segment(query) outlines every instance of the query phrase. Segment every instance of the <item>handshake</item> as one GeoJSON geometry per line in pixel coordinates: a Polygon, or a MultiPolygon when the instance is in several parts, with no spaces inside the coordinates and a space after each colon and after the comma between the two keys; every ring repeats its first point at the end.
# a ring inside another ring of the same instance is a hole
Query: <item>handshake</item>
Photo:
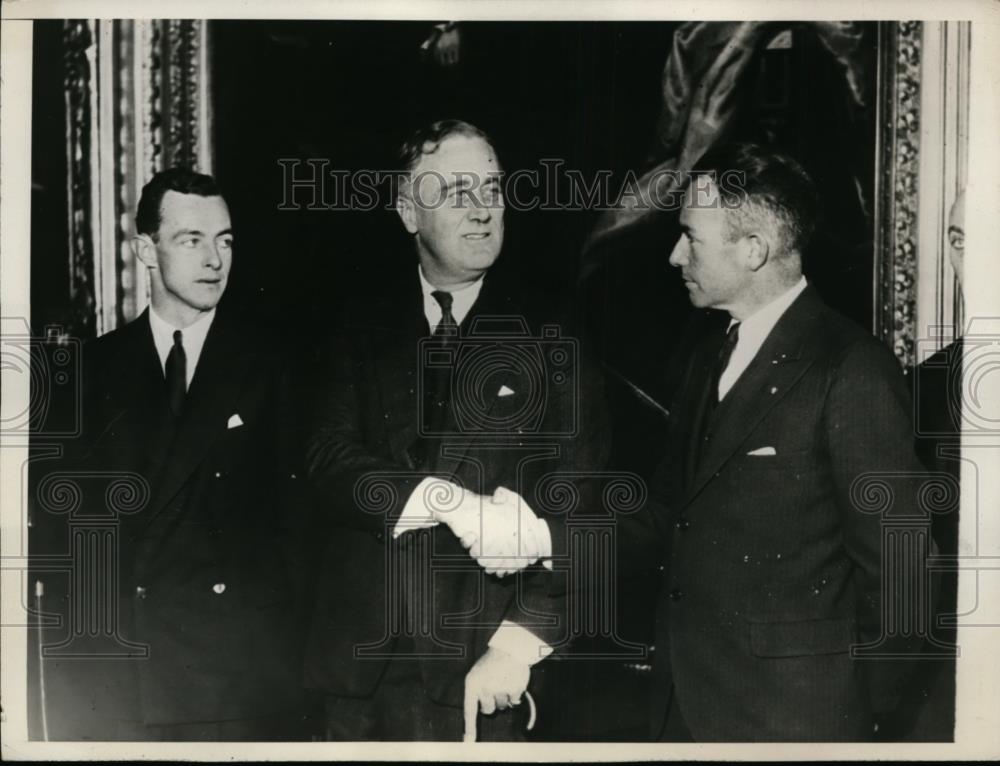
{"type": "Polygon", "coordinates": [[[423,487],[423,505],[433,522],[445,524],[482,568],[488,573],[501,577],[518,572],[542,559],[548,560],[551,556],[551,536],[546,522],[536,516],[520,494],[499,486],[492,496],[476,494],[450,482],[438,479],[432,480],[423,487]]]}

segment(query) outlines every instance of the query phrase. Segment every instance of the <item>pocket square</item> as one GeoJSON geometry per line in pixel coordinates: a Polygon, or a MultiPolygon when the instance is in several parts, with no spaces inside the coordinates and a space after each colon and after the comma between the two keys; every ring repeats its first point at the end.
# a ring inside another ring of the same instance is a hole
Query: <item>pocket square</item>
{"type": "Polygon", "coordinates": [[[235,413],[228,419],[227,426],[228,429],[232,429],[243,425],[243,421],[238,413],[235,413]]]}
{"type": "Polygon", "coordinates": [[[748,456],[776,456],[776,451],[774,447],[768,446],[755,449],[747,453],[748,456]]]}
{"type": "Polygon", "coordinates": [[[499,390],[497,394],[498,397],[504,397],[514,395],[515,392],[512,389],[505,385],[502,385],[499,390]]]}

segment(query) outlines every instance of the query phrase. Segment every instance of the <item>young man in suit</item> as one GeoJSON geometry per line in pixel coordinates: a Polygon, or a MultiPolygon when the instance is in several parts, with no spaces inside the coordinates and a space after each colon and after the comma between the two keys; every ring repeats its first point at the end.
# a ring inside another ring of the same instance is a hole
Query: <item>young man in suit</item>
{"type": "Polygon", "coordinates": [[[232,261],[233,235],[227,205],[213,179],[179,167],[158,173],[143,189],[136,217],[135,253],[150,274],[151,305],[138,319],[83,346],[82,435],[70,445],[58,471],[81,489],[81,505],[69,514],[42,513],[39,544],[49,556],[69,549],[74,575],[43,574],[48,605],[65,604],[63,629],[44,632],[49,738],[111,740],[262,740],[295,738],[300,692],[299,643],[287,549],[294,467],[283,369],[273,337],[250,328],[218,305],[225,291],[232,261]],[[114,527],[107,559],[95,559],[88,540],[95,522],[114,527]],[[112,620],[95,613],[95,604],[118,613],[112,620]]]}
{"type": "MultiPolygon", "coordinates": [[[[704,310],[691,330],[696,340],[674,402],[667,455],[654,477],[642,534],[655,541],[663,555],[661,594],[657,603],[652,737],[672,741],[843,741],[872,739],[879,714],[892,704],[894,672],[913,645],[890,634],[891,600],[883,598],[884,545],[892,516],[913,509],[912,483],[922,470],[913,452],[910,404],[901,371],[891,351],[864,330],[826,307],[802,274],[802,254],[814,225],[818,200],[811,179],[794,160],[745,144],[723,147],[705,157],[690,178],[680,215],[682,234],[668,260],[681,271],[693,305],[704,310]],[[888,509],[865,507],[867,476],[892,487],[888,509]],[[879,662],[851,650],[872,642],[898,659],[879,662]]],[[[923,585],[918,566],[886,581],[893,594],[923,585]]],[[[928,545],[925,526],[914,560],[921,565],[928,545]]]]}
{"type": "Polygon", "coordinates": [[[485,714],[478,731],[482,739],[521,739],[524,719],[510,710],[522,700],[535,666],[566,636],[564,588],[550,561],[565,551],[565,523],[541,494],[541,478],[568,471],[571,484],[602,465],[600,386],[589,367],[578,357],[559,315],[550,316],[525,302],[525,284],[508,284],[493,270],[504,242],[504,209],[497,156],[485,133],[467,123],[444,120],[418,131],[403,147],[397,210],[418,257],[365,293],[347,309],[348,322],[307,451],[310,475],[324,499],[331,527],[306,658],[307,684],[327,695],[327,732],[330,739],[457,740],[471,738],[478,710],[485,714]]]}

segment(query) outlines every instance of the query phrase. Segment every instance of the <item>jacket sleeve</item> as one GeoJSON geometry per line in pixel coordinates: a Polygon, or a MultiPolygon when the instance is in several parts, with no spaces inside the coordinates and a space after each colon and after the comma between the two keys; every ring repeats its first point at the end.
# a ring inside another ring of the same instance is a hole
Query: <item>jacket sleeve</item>
{"type": "Polygon", "coordinates": [[[335,347],[328,375],[321,377],[323,389],[316,397],[315,421],[307,440],[305,460],[309,478],[320,494],[320,502],[332,513],[324,515],[332,522],[367,531],[382,539],[386,530],[395,524],[413,491],[425,476],[388,458],[388,447],[373,443],[373,435],[366,433],[362,413],[372,389],[364,374],[370,367],[357,349],[344,340],[335,347]]]}
{"type": "Polygon", "coordinates": [[[875,646],[875,655],[895,655],[892,659],[860,658],[868,677],[874,713],[884,712],[894,706],[895,689],[913,665],[905,660],[919,649],[920,631],[909,632],[909,638],[891,629],[901,619],[922,619],[919,610],[907,616],[900,611],[910,607],[896,598],[896,594],[921,593],[927,581],[926,558],[930,544],[929,520],[917,504],[917,484],[924,478],[922,467],[914,451],[910,401],[902,373],[890,350],[878,343],[867,339],[847,346],[835,368],[824,413],[824,421],[830,469],[843,532],[843,545],[856,567],[855,577],[861,601],[857,616],[860,643],[875,646]],[[885,559],[892,547],[886,543],[896,520],[921,526],[926,520],[927,542],[907,564],[885,559]]]}

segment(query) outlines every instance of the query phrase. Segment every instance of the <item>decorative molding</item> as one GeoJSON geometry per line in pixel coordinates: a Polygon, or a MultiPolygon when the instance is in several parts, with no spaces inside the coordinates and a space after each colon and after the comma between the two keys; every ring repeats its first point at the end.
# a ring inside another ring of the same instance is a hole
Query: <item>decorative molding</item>
{"type": "Polygon", "coordinates": [[[201,62],[200,41],[200,22],[172,19],[164,22],[166,29],[164,38],[165,84],[165,112],[168,127],[167,154],[171,166],[180,165],[196,169],[198,165],[200,67],[201,62]]]}
{"type": "Polygon", "coordinates": [[[67,328],[74,336],[82,338],[94,337],[96,327],[96,300],[94,278],[94,252],[92,236],[91,196],[92,156],[92,126],[91,99],[93,66],[94,30],[91,20],[67,20],[63,27],[67,168],[69,255],[69,286],[74,326],[67,328]]]}
{"type": "Polygon", "coordinates": [[[889,345],[905,367],[914,362],[919,172],[922,21],[901,21],[879,23],[878,121],[876,177],[874,330],[877,336],[889,345]]]}

